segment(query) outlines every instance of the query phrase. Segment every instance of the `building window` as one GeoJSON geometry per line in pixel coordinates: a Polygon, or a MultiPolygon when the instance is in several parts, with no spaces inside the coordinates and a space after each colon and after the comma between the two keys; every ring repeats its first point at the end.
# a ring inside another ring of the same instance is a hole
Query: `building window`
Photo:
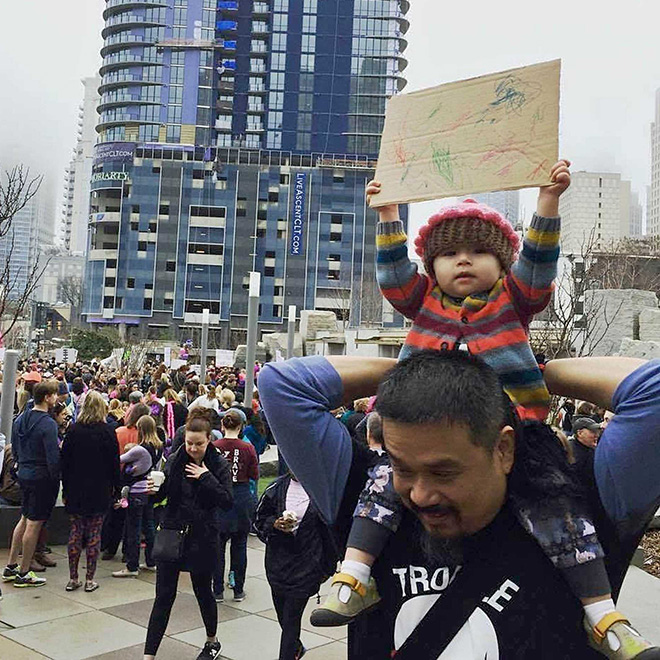
{"type": "Polygon", "coordinates": [[[340,242],[342,239],[342,233],[340,232],[331,232],[330,235],[330,241],[336,242],[340,242]]]}
{"type": "Polygon", "coordinates": [[[114,287],[116,282],[116,279],[113,277],[108,277],[110,278],[105,278],[105,287],[114,287]]]}
{"type": "Polygon", "coordinates": [[[269,259],[270,258],[275,259],[276,257],[276,252],[274,251],[266,251],[265,256],[265,258],[269,259]]]}
{"type": "Polygon", "coordinates": [[[127,289],[134,289],[135,287],[135,279],[133,278],[128,278],[127,281],[127,286],[126,284],[127,289]]]}
{"type": "Polygon", "coordinates": [[[169,204],[163,204],[159,206],[159,215],[169,215],[170,211],[170,207],[169,204]]]}
{"type": "Polygon", "coordinates": [[[106,309],[115,307],[114,306],[114,297],[112,296],[105,296],[104,299],[103,303],[103,307],[106,309]]]}
{"type": "Polygon", "coordinates": [[[143,302],[143,310],[147,311],[151,311],[152,307],[152,299],[150,298],[145,298],[143,302]]]}
{"type": "Polygon", "coordinates": [[[274,277],[275,275],[275,268],[273,267],[265,267],[264,270],[264,276],[267,277],[274,277]]]}
{"type": "Polygon", "coordinates": [[[169,272],[175,272],[176,270],[176,261],[172,260],[168,260],[167,262],[166,260],[166,271],[169,272]]]}
{"type": "Polygon", "coordinates": [[[147,250],[147,242],[145,241],[140,241],[139,240],[137,250],[138,248],[138,252],[146,252],[147,250]]]}

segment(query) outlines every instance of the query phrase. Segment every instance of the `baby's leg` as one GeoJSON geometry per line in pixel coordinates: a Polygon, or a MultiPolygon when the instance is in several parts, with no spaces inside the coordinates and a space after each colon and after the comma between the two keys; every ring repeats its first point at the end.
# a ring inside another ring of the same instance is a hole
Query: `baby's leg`
{"type": "Polygon", "coordinates": [[[339,575],[335,576],[330,594],[322,605],[312,613],[311,621],[313,625],[325,626],[344,625],[377,604],[380,600],[375,583],[371,578],[371,568],[393,532],[397,531],[402,515],[402,504],[393,488],[389,463],[383,461],[370,471],[370,477],[361,494],[356,508],[344,558],[339,575]]]}
{"type": "Polygon", "coordinates": [[[539,446],[540,460],[533,461],[527,452],[530,435],[521,440],[522,452],[517,451],[516,462],[530,460],[524,481],[519,479],[509,494],[520,522],[534,537],[546,554],[560,571],[583,605],[592,641],[601,653],[614,660],[649,659],[660,658],[660,649],[655,648],[633,629],[623,615],[616,611],[604,562],[604,555],[589,511],[579,492],[571,489],[570,473],[563,474],[565,467],[561,462],[554,466],[549,458],[553,451],[545,451],[542,443],[554,441],[544,430],[529,428],[524,433],[532,433],[539,446]]]}

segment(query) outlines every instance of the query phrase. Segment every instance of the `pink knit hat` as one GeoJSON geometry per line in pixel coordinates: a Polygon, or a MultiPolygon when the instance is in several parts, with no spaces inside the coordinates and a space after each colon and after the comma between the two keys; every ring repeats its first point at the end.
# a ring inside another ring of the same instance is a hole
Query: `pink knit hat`
{"type": "Polygon", "coordinates": [[[520,244],[520,239],[509,222],[495,209],[467,198],[465,201],[445,208],[433,215],[421,229],[415,241],[416,253],[423,259],[427,274],[433,276],[432,264],[435,257],[446,249],[463,244],[483,246],[497,256],[504,269],[508,271],[517,257],[520,244]]]}

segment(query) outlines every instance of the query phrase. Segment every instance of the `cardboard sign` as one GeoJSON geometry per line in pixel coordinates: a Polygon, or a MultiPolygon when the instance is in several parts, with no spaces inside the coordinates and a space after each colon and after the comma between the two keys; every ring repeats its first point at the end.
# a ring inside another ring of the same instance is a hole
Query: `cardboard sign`
{"type": "Polygon", "coordinates": [[[73,364],[76,362],[78,353],[77,349],[64,347],[55,350],[55,358],[58,363],[73,364]]]}
{"type": "Polygon", "coordinates": [[[217,367],[224,366],[234,366],[234,350],[216,349],[215,354],[215,363],[217,367]]]}
{"type": "Polygon", "coordinates": [[[382,183],[381,192],[372,199],[372,206],[430,200],[444,197],[499,190],[515,189],[549,184],[549,171],[558,159],[559,87],[561,60],[547,62],[443,85],[391,98],[388,103],[379,159],[375,178],[382,183]]]}

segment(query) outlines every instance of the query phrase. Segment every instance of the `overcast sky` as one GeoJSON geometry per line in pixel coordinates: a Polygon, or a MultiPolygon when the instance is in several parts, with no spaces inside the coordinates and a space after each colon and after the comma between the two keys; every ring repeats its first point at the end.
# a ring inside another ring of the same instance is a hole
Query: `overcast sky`
{"type": "MultiPolygon", "coordinates": [[[[643,196],[650,179],[650,126],[654,113],[654,93],[660,85],[660,7],[657,0],[579,0],[532,3],[527,0],[466,0],[458,3],[441,0],[411,0],[407,79],[407,91],[555,58],[563,59],[560,140],[560,152],[574,161],[574,168],[622,173],[643,196]]],[[[83,98],[80,79],[98,70],[104,0],[19,0],[0,0],[0,163],[25,162],[48,175],[60,196],[64,171],[76,139],[78,106],[83,98]]],[[[531,212],[535,194],[529,191],[522,196],[527,212],[531,212]]]]}

